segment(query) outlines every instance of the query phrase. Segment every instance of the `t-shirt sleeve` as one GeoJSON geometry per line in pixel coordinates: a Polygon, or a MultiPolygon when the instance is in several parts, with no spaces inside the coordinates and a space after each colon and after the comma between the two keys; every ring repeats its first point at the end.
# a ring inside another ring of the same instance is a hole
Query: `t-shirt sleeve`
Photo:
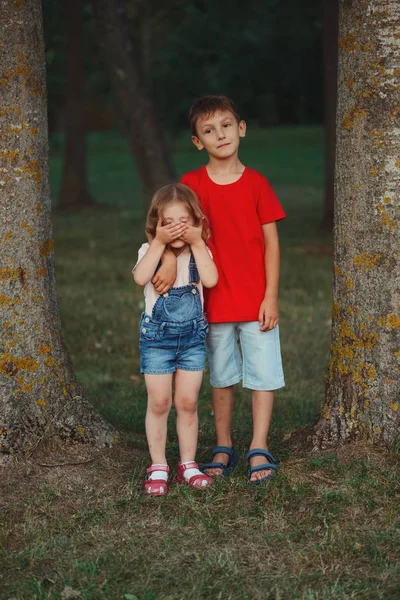
{"type": "Polygon", "coordinates": [[[149,243],[143,243],[139,249],[138,254],[138,258],[133,269],[133,270],[135,269],[137,265],[144,256],[148,250],[150,246],[149,243]]]}
{"type": "Polygon", "coordinates": [[[285,218],[286,214],[271,186],[266,178],[262,177],[261,183],[258,194],[257,203],[257,213],[261,224],[266,224],[272,222],[278,221],[285,218]]]}

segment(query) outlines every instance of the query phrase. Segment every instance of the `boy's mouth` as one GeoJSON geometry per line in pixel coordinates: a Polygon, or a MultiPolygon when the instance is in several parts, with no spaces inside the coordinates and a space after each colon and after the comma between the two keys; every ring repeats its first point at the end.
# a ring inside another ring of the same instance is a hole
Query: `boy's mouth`
{"type": "Polygon", "coordinates": [[[231,144],[229,143],[226,143],[222,144],[216,147],[219,148],[217,149],[224,147],[225,147],[231,144]]]}

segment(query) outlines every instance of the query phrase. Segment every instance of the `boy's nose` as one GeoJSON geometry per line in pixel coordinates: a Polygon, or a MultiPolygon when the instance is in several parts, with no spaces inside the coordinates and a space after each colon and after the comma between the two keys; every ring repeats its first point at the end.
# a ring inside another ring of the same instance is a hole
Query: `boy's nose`
{"type": "Polygon", "coordinates": [[[224,130],[220,129],[222,130],[217,131],[217,135],[219,140],[225,138],[225,134],[224,130]]]}

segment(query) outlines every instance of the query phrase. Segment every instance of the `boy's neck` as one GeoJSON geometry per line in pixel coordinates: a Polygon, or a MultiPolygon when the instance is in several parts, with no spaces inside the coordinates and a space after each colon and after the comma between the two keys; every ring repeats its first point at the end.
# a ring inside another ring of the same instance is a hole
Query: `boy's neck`
{"type": "Polygon", "coordinates": [[[206,168],[207,168],[208,173],[218,175],[225,175],[240,174],[244,172],[245,166],[241,162],[237,154],[233,156],[225,159],[220,159],[213,157],[209,155],[209,161],[206,168]]]}

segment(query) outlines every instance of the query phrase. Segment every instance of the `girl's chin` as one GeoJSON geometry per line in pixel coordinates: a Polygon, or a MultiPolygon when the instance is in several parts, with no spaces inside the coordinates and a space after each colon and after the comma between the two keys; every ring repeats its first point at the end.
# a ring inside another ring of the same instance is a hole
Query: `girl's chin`
{"type": "Polygon", "coordinates": [[[176,240],[168,245],[171,247],[177,249],[184,247],[186,244],[187,243],[182,240],[176,240]]]}

